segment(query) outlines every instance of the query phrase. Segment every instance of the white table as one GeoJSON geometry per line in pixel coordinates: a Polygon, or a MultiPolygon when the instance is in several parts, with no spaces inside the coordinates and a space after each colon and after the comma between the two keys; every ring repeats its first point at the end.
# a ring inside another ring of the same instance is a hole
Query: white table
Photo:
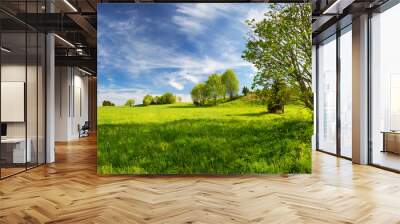
{"type": "Polygon", "coordinates": [[[13,158],[12,162],[15,163],[22,163],[31,162],[31,145],[32,143],[30,138],[26,138],[28,143],[25,152],[25,138],[4,138],[6,139],[1,139],[1,144],[9,146],[9,145],[13,145],[13,158]]]}

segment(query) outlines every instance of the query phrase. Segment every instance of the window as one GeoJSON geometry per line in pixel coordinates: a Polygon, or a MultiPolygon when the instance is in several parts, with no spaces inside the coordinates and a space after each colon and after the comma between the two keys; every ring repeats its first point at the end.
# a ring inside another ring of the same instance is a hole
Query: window
{"type": "Polygon", "coordinates": [[[340,154],[345,157],[352,158],[352,37],[351,26],[349,26],[341,31],[340,42],[340,145],[340,154]]]}
{"type": "Polygon", "coordinates": [[[400,65],[399,61],[400,43],[400,32],[397,28],[400,20],[400,5],[397,5],[379,14],[375,14],[371,19],[371,32],[372,36],[371,51],[371,64],[372,68],[371,75],[371,115],[371,139],[372,141],[371,158],[373,164],[393,169],[400,170],[400,82],[400,65]]]}
{"type": "Polygon", "coordinates": [[[336,83],[336,36],[332,36],[332,37],[320,44],[318,48],[318,118],[318,149],[324,151],[332,153],[336,153],[336,83]]]}

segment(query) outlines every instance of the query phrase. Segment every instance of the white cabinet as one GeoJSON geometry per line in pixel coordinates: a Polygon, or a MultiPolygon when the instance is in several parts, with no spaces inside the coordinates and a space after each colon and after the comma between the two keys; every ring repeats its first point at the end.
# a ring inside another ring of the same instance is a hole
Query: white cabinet
{"type": "Polygon", "coordinates": [[[7,139],[3,139],[1,140],[1,144],[7,145],[7,147],[12,147],[12,162],[15,163],[20,163],[31,162],[32,160],[32,152],[31,154],[32,143],[31,139],[27,138],[27,143],[26,152],[25,149],[25,138],[9,138],[7,139]]]}

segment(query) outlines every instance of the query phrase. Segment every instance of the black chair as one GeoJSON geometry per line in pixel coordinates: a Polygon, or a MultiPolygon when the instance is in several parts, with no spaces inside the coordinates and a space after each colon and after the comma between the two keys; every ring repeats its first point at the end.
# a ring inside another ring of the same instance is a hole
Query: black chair
{"type": "Polygon", "coordinates": [[[85,137],[89,136],[89,132],[90,126],[89,121],[85,121],[84,125],[81,128],[79,124],[78,126],[79,132],[79,138],[84,137],[85,137]]]}

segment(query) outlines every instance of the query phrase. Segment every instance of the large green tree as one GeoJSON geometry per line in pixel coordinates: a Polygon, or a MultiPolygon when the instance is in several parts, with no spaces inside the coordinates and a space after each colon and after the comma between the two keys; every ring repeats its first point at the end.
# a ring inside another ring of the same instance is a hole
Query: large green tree
{"type": "Polygon", "coordinates": [[[232,69],[227,69],[223,74],[221,78],[221,80],[225,88],[226,93],[230,98],[231,100],[234,96],[238,95],[239,87],[239,82],[236,75],[232,69]]]}
{"type": "Polygon", "coordinates": [[[244,59],[254,64],[258,71],[254,78],[253,87],[261,87],[264,89],[270,89],[273,83],[277,80],[286,82],[288,87],[297,89],[299,99],[303,101],[305,106],[311,109],[313,108],[313,103],[311,67],[311,50],[312,46],[311,35],[311,4],[292,4],[271,4],[262,21],[258,22],[254,20],[247,21],[251,31],[248,37],[247,47],[243,54],[244,59]]]}
{"type": "Polygon", "coordinates": [[[217,74],[213,74],[209,76],[207,81],[206,82],[207,95],[212,99],[214,100],[214,105],[218,104],[217,103],[217,99],[224,96],[225,94],[225,87],[222,82],[221,76],[217,74]]]}

